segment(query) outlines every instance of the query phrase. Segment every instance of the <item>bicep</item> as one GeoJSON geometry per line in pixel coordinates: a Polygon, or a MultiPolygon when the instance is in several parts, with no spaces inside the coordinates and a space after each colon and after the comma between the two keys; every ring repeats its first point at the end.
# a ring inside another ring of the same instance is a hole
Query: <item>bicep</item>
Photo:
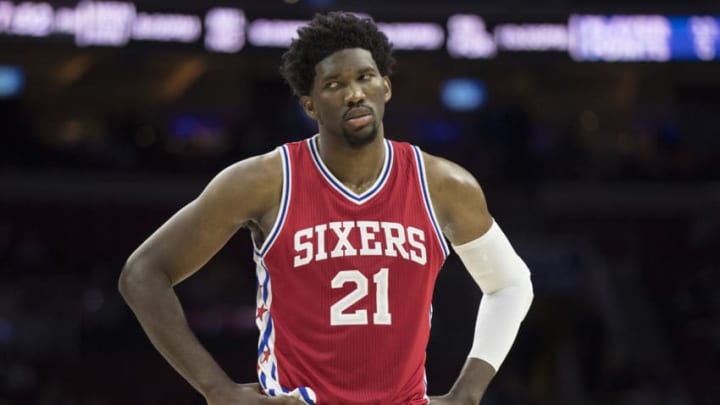
{"type": "Polygon", "coordinates": [[[476,239],[484,234],[490,229],[493,220],[489,213],[484,195],[479,185],[474,186],[469,184],[462,187],[462,192],[452,193],[455,195],[448,204],[447,213],[447,221],[444,230],[446,235],[454,245],[460,245],[476,239]]]}
{"type": "Polygon", "coordinates": [[[468,171],[456,164],[440,158],[430,156],[428,164],[428,178],[434,207],[438,214],[441,227],[446,237],[455,245],[459,245],[475,239],[483,235],[492,225],[493,220],[489,212],[483,191],[476,179],[468,171]]]}
{"type": "Polygon", "coordinates": [[[164,274],[172,285],[177,284],[198,270],[219,251],[239,228],[249,221],[258,218],[272,203],[273,187],[264,186],[260,183],[269,184],[267,176],[262,175],[268,165],[259,160],[240,163],[227,169],[214,178],[197,198],[179,210],[138,247],[130,257],[126,266],[140,272],[152,271],[164,274]]]}
{"type": "Polygon", "coordinates": [[[237,230],[240,225],[222,217],[221,211],[213,209],[213,203],[204,196],[200,196],[178,211],[137,248],[128,260],[129,265],[136,268],[140,271],[160,271],[167,276],[171,284],[175,285],[195,272],[207,262],[227,241],[237,230]]]}

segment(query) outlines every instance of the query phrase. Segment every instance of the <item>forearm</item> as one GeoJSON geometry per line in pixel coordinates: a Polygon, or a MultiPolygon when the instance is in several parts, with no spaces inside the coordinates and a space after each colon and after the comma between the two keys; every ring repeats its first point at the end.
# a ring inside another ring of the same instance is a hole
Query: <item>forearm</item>
{"type": "Polygon", "coordinates": [[[231,380],[193,334],[189,326],[180,303],[167,277],[158,272],[141,271],[126,268],[120,277],[119,288],[122,295],[135,314],[140,324],[154,346],[172,366],[180,374],[199,392],[206,397],[213,391],[224,385],[232,384],[231,380]]]}
{"type": "Polygon", "coordinates": [[[516,338],[519,328],[529,309],[533,299],[533,289],[529,270],[526,265],[513,249],[506,237],[497,224],[493,223],[490,229],[482,236],[461,246],[454,247],[471,275],[483,292],[483,296],[478,311],[473,342],[466,365],[453,390],[459,392],[463,403],[478,403],[490,381],[503,362],[516,338]]]}
{"type": "Polygon", "coordinates": [[[479,403],[485,392],[496,371],[490,364],[483,360],[476,358],[468,358],[459,376],[448,394],[449,397],[461,404],[476,405],[479,403]]]}

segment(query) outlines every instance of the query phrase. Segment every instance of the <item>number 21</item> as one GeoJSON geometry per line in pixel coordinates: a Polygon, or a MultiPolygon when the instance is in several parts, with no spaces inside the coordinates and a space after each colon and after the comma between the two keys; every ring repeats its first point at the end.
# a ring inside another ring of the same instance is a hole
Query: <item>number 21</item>
{"type": "MultiPolygon", "coordinates": [[[[355,283],[355,289],[330,307],[330,322],[332,326],[341,325],[368,325],[368,315],[366,309],[359,309],[351,313],[343,312],[348,308],[356,303],[368,294],[368,279],[358,270],[345,270],[337,273],[330,283],[333,289],[341,288],[347,283],[355,283]]],[[[373,323],[377,325],[390,325],[392,320],[391,314],[389,313],[388,294],[388,268],[382,268],[373,276],[373,280],[376,285],[376,311],[373,315],[373,323]]]]}

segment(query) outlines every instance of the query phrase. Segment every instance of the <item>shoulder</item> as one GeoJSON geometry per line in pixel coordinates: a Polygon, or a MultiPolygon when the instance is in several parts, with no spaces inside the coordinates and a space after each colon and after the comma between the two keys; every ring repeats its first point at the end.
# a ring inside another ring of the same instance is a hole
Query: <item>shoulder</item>
{"type": "Polygon", "coordinates": [[[232,184],[250,185],[262,188],[267,187],[269,183],[276,183],[280,184],[282,181],[282,154],[279,147],[265,154],[258,155],[239,161],[228,167],[218,174],[218,177],[232,184]]]}
{"type": "Polygon", "coordinates": [[[207,202],[235,217],[240,222],[244,222],[262,217],[264,213],[273,208],[279,200],[282,188],[283,176],[282,155],[278,148],[270,152],[245,159],[228,166],[214,177],[203,191],[198,200],[202,202],[207,202]]]}
{"type": "Polygon", "coordinates": [[[449,160],[423,152],[422,157],[424,162],[428,186],[433,206],[443,231],[453,244],[461,244],[480,236],[489,228],[492,222],[482,188],[474,176],[465,168],[449,160]]]}
{"type": "Polygon", "coordinates": [[[458,164],[447,159],[430,154],[426,152],[422,152],[422,157],[425,167],[428,184],[430,191],[436,194],[440,193],[453,195],[459,192],[467,191],[467,189],[475,189],[480,190],[480,185],[472,174],[467,170],[458,164]]]}

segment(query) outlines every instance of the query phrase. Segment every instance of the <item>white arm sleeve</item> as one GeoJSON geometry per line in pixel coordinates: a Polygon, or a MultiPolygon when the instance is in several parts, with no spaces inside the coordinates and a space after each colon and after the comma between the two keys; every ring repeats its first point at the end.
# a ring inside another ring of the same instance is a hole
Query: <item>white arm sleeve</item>
{"type": "Polygon", "coordinates": [[[533,298],[533,290],[528,267],[513,249],[509,241],[498,225],[494,221],[490,229],[477,239],[458,246],[452,246],[483,293],[477,317],[473,344],[468,356],[482,359],[491,365],[497,371],[507,355],[515,339],[521,323],[528,311],[533,298]]]}

